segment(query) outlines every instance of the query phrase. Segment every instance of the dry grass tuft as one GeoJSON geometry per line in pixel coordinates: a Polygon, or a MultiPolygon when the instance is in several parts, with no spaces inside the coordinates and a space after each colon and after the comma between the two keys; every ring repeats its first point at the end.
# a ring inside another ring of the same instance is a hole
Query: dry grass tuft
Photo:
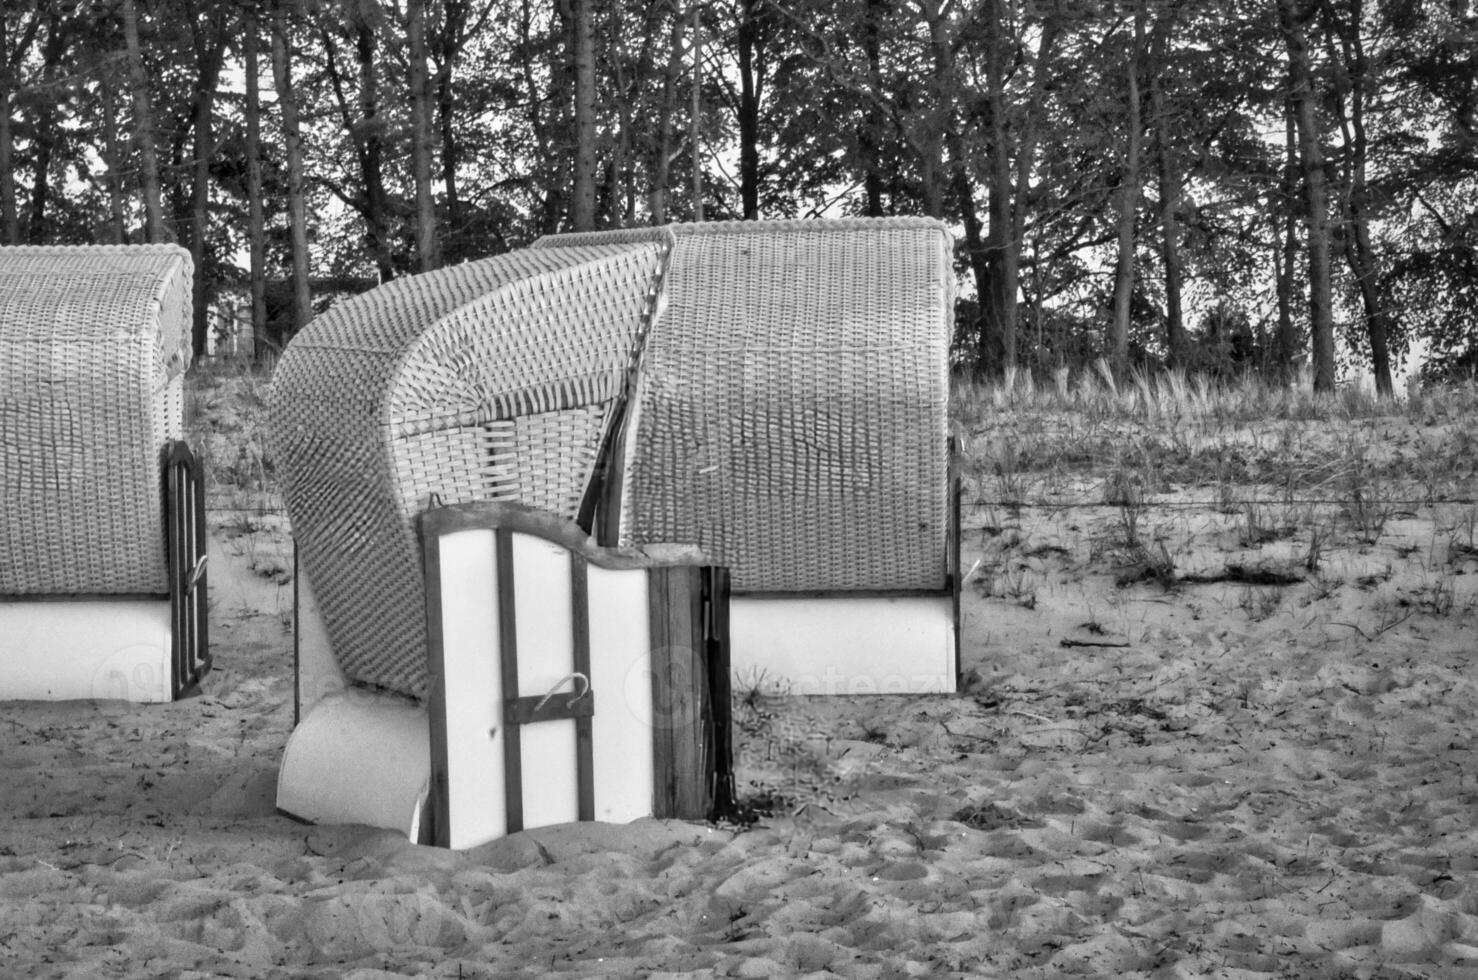
{"type": "Polygon", "coordinates": [[[233,361],[199,363],[191,369],[187,379],[186,438],[205,463],[208,494],[215,503],[229,503],[232,507],[263,506],[277,491],[275,467],[271,456],[267,412],[272,366],[233,361]]]}

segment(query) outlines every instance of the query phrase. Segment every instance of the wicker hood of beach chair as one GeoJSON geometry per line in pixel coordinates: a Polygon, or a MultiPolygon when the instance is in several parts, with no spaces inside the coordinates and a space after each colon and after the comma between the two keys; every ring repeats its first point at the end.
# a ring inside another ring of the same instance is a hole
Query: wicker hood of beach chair
{"type": "Polygon", "coordinates": [[[953,316],[952,238],[941,222],[919,218],[679,224],[657,229],[546,237],[535,249],[623,241],[668,240],[673,248],[663,277],[661,309],[646,338],[631,417],[626,426],[618,543],[637,546],[666,542],[695,544],[715,563],[729,567],[736,593],[928,592],[946,587],[949,508],[947,430],[948,362],[953,316]]]}
{"type": "Polygon", "coordinates": [[[515,501],[573,518],[593,479],[598,451],[628,374],[638,336],[650,315],[664,248],[657,242],[613,243],[548,250],[524,250],[393,281],[337,305],[308,325],[288,346],[275,375],[270,413],[274,447],[301,563],[317,600],[336,660],[351,680],[419,697],[426,694],[426,614],[422,557],[415,520],[429,506],[483,500],[515,501]]]}
{"type": "Polygon", "coordinates": [[[392,282],[332,308],[291,342],[275,375],[271,421],[277,458],[300,555],[338,664],[353,681],[423,697],[427,688],[424,576],[415,519],[430,506],[484,500],[516,501],[571,519],[599,493],[598,532],[607,545],[696,545],[710,560],[730,567],[737,591],[798,595],[937,593],[949,587],[947,399],[953,289],[950,234],[937,220],[908,218],[683,225],[544,238],[528,249],[392,282]],[[611,463],[608,483],[594,487],[602,462],[611,463]]]}
{"type": "Polygon", "coordinates": [[[0,248],[0,509],[0,596],[162,594],[170,591],[162,487],[162,456],[169,441],[182,437],[183,375],[191,360],[192,268],[189,252],[171,245],[0,248]]]}

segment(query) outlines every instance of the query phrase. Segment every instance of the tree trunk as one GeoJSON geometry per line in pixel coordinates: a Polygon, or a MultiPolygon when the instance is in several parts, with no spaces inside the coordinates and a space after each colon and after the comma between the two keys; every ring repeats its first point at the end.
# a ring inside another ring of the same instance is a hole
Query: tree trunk
{"type": "Polygon", "coordinates": [[[628,227],[635,222],[635,193],[632,154],[633,119],[632,94],[639,90],[645,74],[642,69],[652,38],[647,37],[638,60],[636,85],[627,77],[623,52],[623,19],[619,14],[611,19],[609,55],[612,68],[612,106],[618,126],[611,162],[612,177],[608,187],[606,213],[617,227],[628,227]]]}
{"type": "Polygon", "coordinates": [[[149,242],[173,241],[173,236],[164,221],[162,206],[162,193],[156,141],[147,76],[144,67],[140,44],[137,11],[133,0],[122,0],[121,8],[131,89],[135,115],[135,139],[139,149],[142,187],[145,211],[145,234],[149,242]]]}
{"type": "Polygon", "coordinates": [[[1275,210],[1270,217],[1270,250],[1274,272],[1277,318],[1270,353],[1270,361],[1264,367],[1285,384],[1289,381],[1290,352],[1296,347],[1289,338],[1293,323],[1292,312],[1292,265],[1296,258],[1296,247],[1291,247],[1288,217],[1275,210]]]}
{"type": "Polygon", "coordinates": [[[343,75],[339,68],[333,25],[324,24],[320,28],[328,79],[334,94],[344,128],[353,146],[360,173],[360,187],[358,193],[341,192],[340,196],[358,212],[364,227],[366,245],[381,282],[392,280],[396,274],[390,243],[390,201],[384,185],[384,120],[379,95],[378,44],[373,0],[356,0],[344,8],[350,19],[346,30],[353,40],[358,83],[352,110],[343,75]]]}
{"type": "Polygon", "coordinates": [[[1179,173],[1171,156],[1173,141],[1164,117],[1163,97],[1158,94],[1160,82],[1152,82],[1152,103],[1158,103],[1153,110],[1159,119],[1159,154],[1157,159],[1161,226],[1161,254],[1164,271],[1166,338],[1169,364],[1180,368],[1186,366],[1189,350],[1189,342],[1184,323],[1182,292],[1184,273],[1180,249],[1180,222],[1179,211],[1182,195],[1179,173]]]}
{"type": "Polygon", "coordinates": [[[1389,317],[1378,293],[1377,280],[1379,263],[1371,242],[1369,229],[1368,136],[1365,125],[1365,109],[1369,84],[1369,68],[1361,33],[1363,22],[1363,0],[1349,0],[1351,18],[1342,24],[1343,64],[1338,53],[1332,58],[1343,84],[1341,88],[1349,93],[1348,114],[1340,97],[1340,122],[1345,148],[1345,194],[1342,201],[1343,233],[1341,237],[1345,257],[1360,294],[1371,352],[1373,374],[1378,394],[1390,398],[1393,394],[1389,346],[1389,317]]]}
{"type": "MultiPolygon", "coordinates": [[[[34,146],[35,166],[27,223],[27,240],[34,244],[47,243],[51,237],[46,226],[47,209],[51,195],[51,168],[53,156],[60,134],[57,125],[54,104],[48,101],[43,103],[36,113],[32,141],[34,146]]],[[[57,69],[64,53],[66,44],[60,15],[53,10],[47,16],[47,38],[42,55],[42,84],[50,91],[57,78],[57,69]]]]}
{"type": "Polygon", "coordinates": [[[1276,366],[1280,378],[1285,384],[1292,379],[1293,362],[1301,346],[1294,314],[1294,279],[1298,253],[1298,210],[1295,204],[1298,190],[1298,143],[1294,110],[1291,95],[1284,100],[1285,132],[1285,160],[1281,191],[1282,207],[1274,209],[1275,266],[1277,278],[1278,322],[1275,350],[1276,366]]]}
{"type": "Polygon", "coordinates": [[[759,40],[756,18],[758,13],[758,0],[739,0],[737,36],[740,95],[737,116],[739,136],[741,209],[744,220],[757,220],[759,216],[759,118],[760,88],[756,77],[755,58],[759,40]]]}
{"type": "Polygon", "coordinates": [[[659,225],[666,222],[671,179],[671,166],[674,156],[676,118],[678,110],[679,88],[683,67],[682,54],[684,43],[684,18],[676,0],[669,3],[671,21],[667,64],[664,72],[656,138],[650,169],[650,187],[648,195],[648,209],[652,223],[659,225]]]}
{"type": "MultiPolygon", "coordinates": [[[[1014,187],[1008,119],[1009,107],[1005,92],[1005,79],[1010,70],[1003,0],[988,0],[987,68],[986,95],[989,114],[989,213],[990,217],[989,248],[990,265],[989,288],[981,295],[995,367],[1003,372],[1018,364],[1017,338],[1020,240],[1021,228],[1013,200],[1024,201],[1026,189],[1014,187]]],[[[1050,44],[1050,30],[1044,27],[1043,44],[1050,44]]],[[[1030,153],[1022,145],[1017,146],[1018,155],[1030,153]]]]}
{"type": "Polygon", "coordinates": [[[691,189],[693,220],[701,223],[704,219],[702,152],[702,105],[701,98],[703,39],[700,3],[694,2],[692,11],[693,63],[691,80],[689,134],[691,161],[691,189]]]}
{"type": "Polygon", "coordinates": [[[447,0],[444,4],[444,32],[438,39],[440,65],[435,81],[441,150],[441,176],[443,188],[446,244],[441,251],[456,261],[463,256],[462,206],[456,169],[460,160],[459,144],[456,137],[454,67],[465,33],[468,17],[468,4],[462,0],[447,0]]]}
{"type": "Polygon", "coordinates": [[[249,0],[246,10],[244,47],[246,98],[244,111],[247,135],[247,184],[250,314],[254,357],[261,348],[257,346],[266,334],[265,210],[263,196],[263,174],[261,146],[261,104],[259,86],[259,25],[257,0],[249,0]]]}
{"type": "Polygon", "coordinates": [[[118,110],[113,79],[102,75],[99,86],[102,146],[101,150],[107,170],[106,183],[109,206],[107,241],[113,244],[125,244],[129,241],[128,230],[127,207],[123,181],[124,156],[118,135],[118,110]]]}
{"type": "Polygon", "coordinates": [[[26,224],[26,241],[31,244],[45,244],[50,239],[46,227],[46,214],[50,196],[51,184],[50,175],[53,151],[56,135],[53,113],[49,110],[43,110],[37,113],[34,138],[34,150],[35,164],[26,224]]]}
{"type": "Polygon", "coordinates": [[[0,15],[0,245],[14,245],[20,243],[13,162],[14,140],[11,117],[11,100],[14,87],[14,73],[10,56],[10,45],[5,15],[0,15]]]}
{"type": "MultiPolygon", "coordinates": [[[[1056,24],[1049,20],[1041,25],[1031,87],[1021,132],[1017,140],[1014,189],[1001,185],[1001,193],[1010,193],[1012,204],[1002,206],[1002,218],[1009,217],[1009,235],[999,256],[998,283],[1003,352],[1008,364],[1018,363],[1018,356],[1020,270],[1021,254],[1024,242],[1027,206],[1031,193],[1031,177],[1042,128],[1043,108],[1050,76],[1047,68],[1053,56],[1060,33],[1056,24]]],[[[1039,288],[1035,288],[1032,312],[1037,329],[1036,345],[1039,351],[1042,346],[1042,299],[1039,288]]],[[[1034,281],[1040,283],[1040,264],[1033,264],[1034,281]]],[[[1004,45],[1004,25],[999,33],[1004,45]]]]}
{"type": "Polygon", "coordinates": [[[0,15],[0,245],[14,245],[23,243],[20,227],[15,176],[15,132],[12,116],[20,66],[26,64],[29,53],[42,24],[43,14],[39,4],[27,3],[27,16],[17,20],[17,33],[13,36],[9,32],[10,23],[4,15],[0,15]]]}
{"type": "Polygon", "coordinates": [[[364,10],[356,10],[356,39],[355,50],[359,74],[360,123],[363,129],[361,162],[364,191],[364,213],[370,248],[382,282],[392,280],[396,273],[390,247],[389,214],[389,199],[384,183],[384,124],[379,96],[378,43],[374,24],[364,10]]]}
{"type": "Polygon", "coordinates": [[[207,267],[207,243],[211,179],[210,164],[215,151],[213,134],[214,98],[225,56],[222,26],[214,18],[188,10],[196,59],[196,78],[193,114],[194,159],[191,201],[191,233],[189,246],[194,267],[193,294],[192,349],[197,357],[206,352],[212,278],[207,267]]]}
{"type": "Polygon", "coordinates": [[[1303,10],[1297,0],[1278,0],[1280,23],[1287,47],[1291,86],[1290,93],[1296,125],[1305,201],[1310,290],[1311,342],[1315,392],[1333,392],[1335,377],[1327,181],[1312,81],[1312,72],[1305,27],[1312,13],[1303,10]]]}
{"type": "Polygon", "coordinates": [[[597,161],[595,103],[595,55],[594,51],[591,0],[570,0],[572,17],[571,55],[574,72],[574,105],[575,147],[571,210],[571,223],[575,231],[589,231],[595,229],[595,181],[597,161]]]}
{"type": "Polygon", "coordinates": [[[1164,273],[1166,336],[1169,364],[1176,367],[1184,367],[1187,361],[1189,344],[1184,325],[1182,297],[1183,265],[1180,253],[1180,210],[1182,191],[1178,161],[1175,157],[1176,144],[1165,102],[1163,77],[1168,71],[1168,53],[1174,29],[1175,8],[1170,6],[1156,32],[1156,57],[1149,73],[1149,96],[1157,149],[1156,160],[1160,202],[1161,254],[1164,273]]]}
{"type": "Polygon", "coordinates": [[[292,263],[294,330],[300,330],[308,323],[312,316],[303,156],[300,121],[290,62],[288,25],[284,7],[291,0],[277,0],[273,9],[272,52],[273,68],[285,139],[289,206],[288,210],[292,263]]]}
{"type": "Polygon", "coordinates": [[[544,105],[563,107],[573,102],[573,80],[569,68],[569,59],[556,57],[558,63],[549,65],[550,77],[548,84],[536,74],[535,57],[543,42],[535,36],[532,0],[521,0],[518,28],[518,49],[523,55],[518,67],[537,159],[550,162],[540,172],[547,176],[535,217],[535,226],[541,234],[555,234],[567,213],[566,169],[563,164],[569,157],[568,148],[557,144],[550,132],[556,128],[545,115],[544,105]]]}
{"type": "Polygon", "coordinates": [[[1352,200],[1349,206],[1349,222],[1354,234],[1346,234],[1344,244],[1347,260],[1355,279],[1361,296],[1371,350],[1373,374],[1378,394],[1390,398],[1394,392],[1389,349],[1389,315],[1379,296],[1376,282],[1377,266],[1373,247],[1370,240],[1367,216],[1363,207],[1352,200]]]}
{"type": "Polygon", "coordinates": [[[991,265],[982,225],[974,197],[974,189],[963,154],[963,141],[957,137],[951,141],[956,145],[954,165],[955,194],[965,233],[965,250],[976,288],[979,309],[975,325],[977,340],[976,358],[978,372],[997,375],[1000,367],[1000,353],[988,324],[990,324],[991,265]]]}
{"type": "Polygon", "coordinates": [[[920,188],[921,204],[926,215],[935,218],[944,218],[944,196],[942,184],[946,170],[943,159],[943,136],[931,134],[923,142],[923,153],[920,160],[920,188]]]}
{"type": "Polygon", "coordinates": [[[432,160],[429,77],[427,69],[426,19],[425,0],[407,0],[410,104],[411,111],[412,163],[415,187],[417,219],[416,226],[417,252],[420,272],[430,271],[439,267],[440,259],[436,213],[432,187],[432,160]]]}
{"type": "Polygon", "coordinates": [[[945,13],[938,0],[920,0],[919,10],[929,37],[932,59],[929,87],[930,108],[921,113],[926,117],[924,136],[915,143],[919,156],[922,205],[927,215],[936,218],[945,218],[945,191],[953,182],[944,158],[948,133],[955,130],[956,107],[954,77],[954,40],[950,35],[945,13]]]}
{"type": "Polygon", "coordinates": [[[1144,7],[1142,3],[1135,10],[1134,36],[1127,66],[1127,132],[1119,195],[1119,210],[1117,226],[1117,250],[1111,334],[1111,356],[1116,371],[1123,372],[1128,369],[1128,344],[1132,296],[1135,277],[1135,231],[1140,177],[1141,111],[1139,84],[1139,72],[1144,38],[1143,31],[1144,7]]]}
{"type": "Polygon", "coordinates": [[[13,154],[14,141],[8,99],[0,93],[0,245],[20,245],[19,224],[16,202],[13,154]]]}
{"type": "Polygon", "coordinates": [[[868,217],[881,217],[885,214],[883,197],[886,184],[882,156],[886,121],[881,100],[882,87],[881,56],[882,21],[885,13],[887,0],[867,0],[863,32],[863,49],[867,59],[869,86],[877,98],[870,100],[859,130],[859,149],[863,168],[864,214],[868,217]]]}
{"type": "Polygon", "coordinates": [[[470,38],[482,35],[495,12],[500,16],[506,13],[506,4],[493,0],[440,0],[441,16],[439,21],[431,18],[429,26],[439,25],[441,30],[434,34],[430,46],[438,65],[432,84],[434,88],[440,144],[441,182],[444,187],[439,250],[442,262],[459,261],[469,253],[482,254],[490,247],[507,247],[501,235],[494,229],[495,242],[469,242],[460,190],[458,170],[462,156],[458,133],[456,72],[459,62],[470,38]]]}

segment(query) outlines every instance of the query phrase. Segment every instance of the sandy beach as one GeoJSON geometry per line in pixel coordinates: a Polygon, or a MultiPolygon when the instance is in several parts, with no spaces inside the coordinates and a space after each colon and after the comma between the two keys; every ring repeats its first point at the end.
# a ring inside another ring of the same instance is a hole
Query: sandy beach
{"type": "Polygon", "coordinates": [[[212,377],[192,394],[196,438],[216,462],[210,574],[214,666],[198,695],[170,705],[8,702],[0,732],[0,977],[315,978],[609,976],[613,977],[1478,977],[1478,853],[1473,706],[1478,700],[1478,511],[1471,399],[1372,415],[1245,419],[1103,412],[1102,417],[984,404],[958,421],[965,458],[964,658],[968,687],[957,696],[797,698],[766,677],[735,677],[736,780],[756,820],[716,826],[656,821],[545,827],[459,854],[416,846],[387,830],[302,825],[275,812],[276,769],[293,722],[291,532],[264,485],[248,493],[223,481],[264,464],[238,407],[240,384],[212,377]]]}

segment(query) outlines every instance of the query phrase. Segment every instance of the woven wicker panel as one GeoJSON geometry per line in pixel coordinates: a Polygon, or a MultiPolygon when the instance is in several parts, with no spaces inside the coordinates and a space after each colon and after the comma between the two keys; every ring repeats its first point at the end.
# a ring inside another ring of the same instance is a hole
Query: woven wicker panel
{"type": "Polygon", "coordinates": [[[162,496],[161,455],[168,442],[181,436],[183,370],[189,365],[192,273],[189,254],[176,246],[0,247],[0,509],[0,595],[159,593],[169,590],[162,496]]]}
{"type": "Polygon", "coordinates": [[[272,406],[274,440],[301,560],[312,581],[336,657],[354,680],[420,696],[426,683],[423,575],[414,518],[434,499],[446,504],[484,499],[518,500],[544,506],[577,504],[588,482],[604,419],[628,372],[633,341],[652,302],[652,288],[663,250],[658,245],[608,243],[578,248],[517,252],[390,283],[329,310],[290,344],[277,371],[272,406]],[[544,437],[560,440],[554,452],[533,443],[544,437]]]}
{"type": "Polygon", "coordinates": [[[529,415],[516,420],[514,458],[519,463],[517,493],[510,499],[570,518],[575,518],[597,460],[597,454],[607,423],[611,404],[610,400],[588,407],[529,415]]]}
{"type": "MultiPolygon", "coordinates": [[[[634,437],[629,438],[620,541],[636,545],[673,541],[695,543],[717,563],[730,566],[736,590],[793,591],[938,589],[946,585],[948,351],[954,298],[949,236],[941,224],[925,219],[675,225],[668,230],[675,243],[664,278],[662,311],[647,337],[638,390],[634,437]]],[[[603,240],[598,236],[548,238],[540,246],[603,240]]]]}

